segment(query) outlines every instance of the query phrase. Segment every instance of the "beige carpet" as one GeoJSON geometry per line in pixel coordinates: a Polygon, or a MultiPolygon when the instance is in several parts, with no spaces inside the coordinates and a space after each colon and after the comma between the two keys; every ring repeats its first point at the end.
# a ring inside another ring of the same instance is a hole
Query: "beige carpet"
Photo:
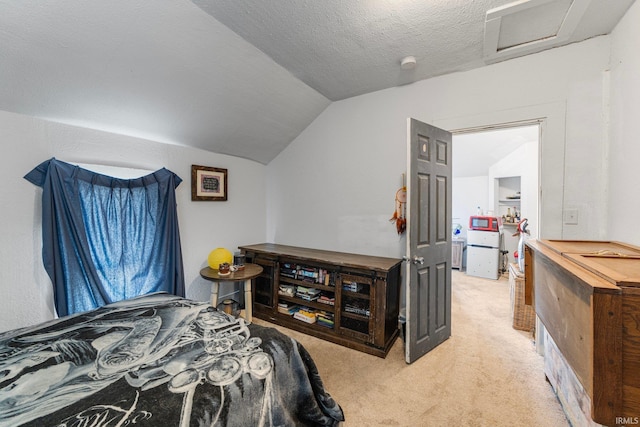
{"type": "MultiPolygon", "coordinates": [[[[564,413],[543,373],[543,359],[535,351],[532,334],[512,329],[508,276],[504,275],[499,281],[471,277],[453,270],[452,337],[410,366],[404,362],[404,343],[398,339],[385,360],[283,328],[278,328],[301,342],[314,358],[326,388],[342,407],[346,417],[346,426],[568,426],[564,413]]],[[[258,324],[274,326],[266,322],[256,320],[258,324]]]]}
{"type": "MultiPolygon", "coordinates": [[[[302,343],[315,360],[327,390],[344,409],[347,426],[569,426],[564,413],[543,373],[543,360],[535,351],[532,334],[512,329],[508,276],[496,281],[471,277],[453,270],[452,335],[447,341],[411,365],[404,363],[404,343],[398,338],[386,359],[375,357],[284,328],[278,328],[302,343]]],[[[257,324],[273,326],[269,323],[256,319],[257,324]]]]}

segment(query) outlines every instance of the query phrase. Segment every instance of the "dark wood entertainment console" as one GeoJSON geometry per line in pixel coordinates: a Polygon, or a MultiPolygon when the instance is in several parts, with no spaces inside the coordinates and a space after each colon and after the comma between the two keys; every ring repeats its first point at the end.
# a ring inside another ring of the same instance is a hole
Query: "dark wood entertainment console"
{"type": "Polygon", "coordinates": [[[398,318],[400,303],[400,259],[389,258],[311,249],[276,244],[265,243],[238,247],[246,256],[247,262],[258,264],[263,267],[263,273],[252,281],[253,316],[351,348],[384,358],[398,336],[398,318]]]}

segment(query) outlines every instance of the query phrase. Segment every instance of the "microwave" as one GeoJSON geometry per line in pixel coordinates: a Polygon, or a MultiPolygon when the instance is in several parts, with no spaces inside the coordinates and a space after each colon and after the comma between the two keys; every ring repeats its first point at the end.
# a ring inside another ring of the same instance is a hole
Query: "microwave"
{"type": "Polygon", "coordinates": [[[502,227],[501,218],[497,217],[485,216],[471,216],[469,223],[469,229],[472,230],[491,231],[498,232],[501,225],[502,227]]]}

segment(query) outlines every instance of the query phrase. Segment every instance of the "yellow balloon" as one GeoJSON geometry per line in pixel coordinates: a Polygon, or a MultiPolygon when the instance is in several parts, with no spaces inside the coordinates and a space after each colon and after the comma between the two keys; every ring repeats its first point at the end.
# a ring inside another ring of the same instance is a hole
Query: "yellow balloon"
{"type": "Polygon", "coordinates": [[[233,254],[225,248],[221,248],[219,247],[210,252],[208,256],[208,264],[210,268],[215,269],[219,269],[219,265],[223,263],[227,263],[231,265],[233,261],[233,254]]]}

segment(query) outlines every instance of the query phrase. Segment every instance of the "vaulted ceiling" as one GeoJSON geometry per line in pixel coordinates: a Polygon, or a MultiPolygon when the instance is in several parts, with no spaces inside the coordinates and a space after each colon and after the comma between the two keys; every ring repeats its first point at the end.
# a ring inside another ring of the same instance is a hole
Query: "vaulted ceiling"
{"type": "Polygon", "coordinates": [[[299,0],[277,1],[229,0],[0,0],[0,109],[54,121],[199,148],[268,163],[307,127],[331,102],[448,73],[480,67],[492,63],[609,33],[634,0],[429,0],[299,0]],[[400,63],[405,56],[415,56],[416,67],[402,70],[400,63]]]}

